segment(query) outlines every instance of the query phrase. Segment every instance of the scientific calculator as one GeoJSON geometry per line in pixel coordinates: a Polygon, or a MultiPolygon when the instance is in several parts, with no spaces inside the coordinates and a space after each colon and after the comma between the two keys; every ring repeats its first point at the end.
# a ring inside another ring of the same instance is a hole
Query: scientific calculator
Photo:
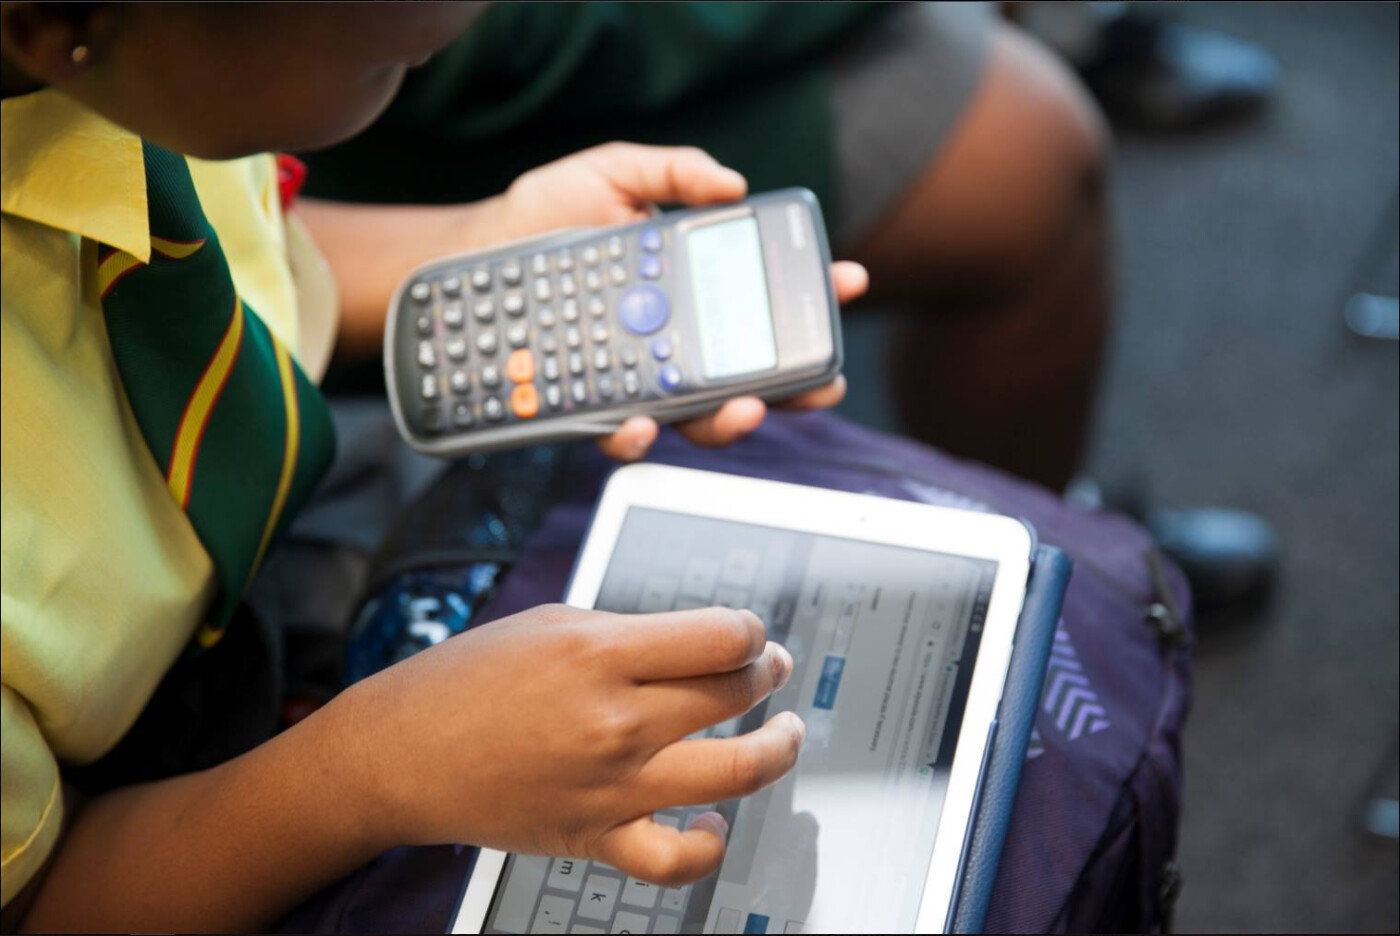
{"type": "Polygon", "coordinates": [[[388,394],[399,430],[413,448],[430,454],[448,456],[614,432],[631,415],[645,414],[667,423],[715,410],[725,399],[748,394],[775,401],[827,383],[840,372],[842,357],[839,311],[829,275],[830,251],[817,199],[806,189],[787,189],[723,206],[669,212],[629,225],[557,232],[485,251],[438,260],[417,270],[401,285],[390,306],[384,343],[388,394]]]}

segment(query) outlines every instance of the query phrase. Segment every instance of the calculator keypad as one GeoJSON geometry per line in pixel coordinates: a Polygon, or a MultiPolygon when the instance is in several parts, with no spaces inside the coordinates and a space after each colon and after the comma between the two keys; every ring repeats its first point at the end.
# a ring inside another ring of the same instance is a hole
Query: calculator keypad
{"type": "Polygon", "coordinates": [[[665,277],[662,230],[650,225],[630,234],[612,234],[592,242],[487,261],[470,261],[415,282],[408,288],[406,318],[412,329],[415,398],[406,407],[417,412],[417,424],[428,434],[468,432],[497,425],[545,419],[618,403],[664,397],[680,389],[684,378],[673,357],[669,299],[661,284],[665,277]]]}

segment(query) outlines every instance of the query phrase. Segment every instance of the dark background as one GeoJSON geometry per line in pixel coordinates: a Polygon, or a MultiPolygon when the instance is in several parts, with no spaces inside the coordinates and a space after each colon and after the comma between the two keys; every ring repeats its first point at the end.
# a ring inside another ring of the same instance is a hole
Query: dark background
{"type": "MultiPolygon", "coordinates": [[[[1400,930],[1400,864],[1396,844],[1363,833],[1361,811],[1374,794],[1396,796],[1400,494],[1400,393],[1397,345],[1354,338],[1342,322],[1343,303],[1357,289],[1397,294],[1398,8],[1390,4],[1194,4],[1171,13],[1265,46],[1281,63],[1281,84],[1270,111],[1253,120],[1189,136],[1118,135],[1114,188],[1121,255],[1120,299],[1114,345],[1103,389],[1090,471],[1109,488],[1138,478],[1157,501],[1175,505],[1226,504],[1259,512],[1275,525],[1285,546],[1281,584],[1271,608],[1255,617],[1204,625],[1196,658],[1196,699],[1185,737],[1186,795],[1180,854],[1186,879],[1175,927],[1181,932],[1400,930]]],[[[846,320],[851,396],[843,408],[851,417],[891,429],[880,373],[881,342],[889,319],[878,315],[846,320]]]]}

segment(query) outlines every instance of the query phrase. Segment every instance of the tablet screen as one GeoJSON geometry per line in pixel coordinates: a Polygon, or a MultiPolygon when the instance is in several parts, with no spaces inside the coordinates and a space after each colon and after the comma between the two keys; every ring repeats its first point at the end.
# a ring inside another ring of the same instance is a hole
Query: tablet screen
{"type": "MultiPolygon", "coordinates": [[[[792,654],[796,665],[788,685],[747,715],[708,731],[724,737],[754,729],[775,712],[792,708],[807,722],[808,735],[796,769],[775,786],[743,800],[713,804],[731,824],[727,853],[718,874],[684,888],[655,888],[595,862],[511,855],[488,914],[486,932],[686,933],[908,932],[914,929],[996,568],[993,561],[633,507],[628,510],[595,606],[616,612],[649,612],[716,605],[753,609],[792,654]]],[[[658,813],[658,821],[682,825],[708,805],[658,813]]]]}

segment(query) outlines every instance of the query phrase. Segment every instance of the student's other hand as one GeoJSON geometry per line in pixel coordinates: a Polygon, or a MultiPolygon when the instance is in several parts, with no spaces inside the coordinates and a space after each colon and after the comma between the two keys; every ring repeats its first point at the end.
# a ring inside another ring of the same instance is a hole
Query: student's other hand
{"type": "Polygon", "coordinates": [[[783,648],[766,640],[763,624],[751,612],[714,608],[646,615],[617,615],[556,605],[536,608],[456,636],[349,689],[328,708],[337,709],[360,770],[350,782],[364,782],[376,838],[389,843],[468,843],[524,853],[594,858],[656,884],[679,885],[713,873],[723,857],[727,828],[718,813],[704,812],[683,831],[655,823],[651,814],[667,807],[714,803],[754,793],[781,778],[795,763],[806,729],[795,713],[779,713],[747,736],[687,741],[686,735],[745,713],[789,680],[793,660],[783,648]]]}
{"type": "MultiPolygon", "coordinates": [[[[513,240],[565,227],[627,224],[649,216],[659,202],[704,205],[738,200],[747,193],[746,180],[736,171],[723,166],[702,150],[691,147],[662,147],[616,142],[588,149],[525,173],[490,208],[497,214],[491,228],[504,240],[513,240]]],[[[678,425],[678,429],[694,443],[715,447],[730,444],[757,428],[766,414],[766,405],[756,397],[740,397],[728,401],[711,414],[678,425]]],[[[636,415],[598,443],[605,453],[621,461],[643,458],[660,431],[655,419],[636,415]]],[[[832,276],[838,301],[845,303],[862,296],[869,284],[865,269],[856,263],[833,263],[832,276]]],[[[786,408],[811,409],[832,407],[845,396],[845,377],[838,376],[831,384],[807,392],[782,404],[786,408]]]]}

